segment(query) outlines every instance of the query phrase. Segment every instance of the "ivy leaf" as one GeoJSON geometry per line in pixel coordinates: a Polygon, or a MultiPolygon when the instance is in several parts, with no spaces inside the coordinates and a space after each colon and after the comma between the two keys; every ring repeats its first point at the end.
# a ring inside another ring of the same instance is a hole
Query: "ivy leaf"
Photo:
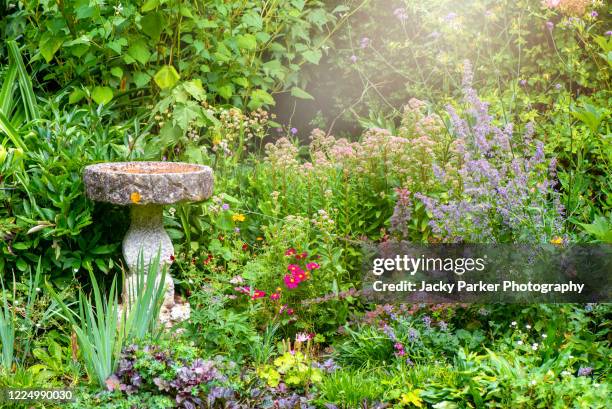
{"type": "Polygon", "coordinates": [[[98,86],[93,89],[91,96],[93,100],[99,105],[101,104],[105,105],[109,103],[113,98],[113,94],[112,90],[108,87],[102,87],[98,86]]]}
{"type": "Polygon", "coordinates": [[[48,32],[47,32],[42,35],[40,40],[39,45],[40,52],[47,63],[48,63],[52,60],[54,55],[59,49],[63,43],[63,39],[55,36],[48,32]]]}
{"type": "Polygon", "coordinates": [[[314,100],[314,97],[310,94],[302,89],[297,87],[293,87],[291,90],[291,95],[297,98],[314,100]]]}
{"type": "Polygon", "coordinates": [[[173,87],[177,83],[180,78],[180,76],[174,67],[169,65],[164,65],[154,76],[154,81],[161,89],[165,89],[173,87]]]}
{"type": "Polygon", "coordinates": [[[134,43],[129,47],[127,52],[130,57],[144,65],[148,62],[151,54],[148,48],[143,40],[139,40],[134,43]]]}

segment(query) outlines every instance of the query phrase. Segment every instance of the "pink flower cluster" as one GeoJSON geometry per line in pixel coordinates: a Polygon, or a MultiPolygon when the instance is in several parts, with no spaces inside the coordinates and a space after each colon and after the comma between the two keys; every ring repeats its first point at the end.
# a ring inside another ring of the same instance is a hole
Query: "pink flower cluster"
{"type": "MultiPolygon", "coordinates": [[[[298,264],[292,263],[287,266],[289,273],[285,275],[283,280],[287,288],[291,290],[297,288],[301,282],[307,281],[310,277],[310,272],[320,268],[319,264],[315,262],[307,262],[304,269],[298,264]]],[[[298,263],[301,260],[305,260],[308,255],[306,252],[298,253],[295,249],[291,248],[285,251],[285,256],[294,258],[298,263]]]]}

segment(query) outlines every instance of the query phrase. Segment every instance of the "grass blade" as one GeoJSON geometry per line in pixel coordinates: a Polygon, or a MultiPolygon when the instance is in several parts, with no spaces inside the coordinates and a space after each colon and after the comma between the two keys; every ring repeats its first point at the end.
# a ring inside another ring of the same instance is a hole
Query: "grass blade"
{"type": "Polygon", "coordinates": [[[12,125],[6,116],[0,111],[0,131],[4,132],[15,146],[25,151],[26,150],[26,146],[18,132],[12,125]]]}
{"type": "Polygon", "coordinates": [[[26,70],[18,45],[14,40],[7,41],[7,43],[11,65],[15,65],[17,70],[18,81],[25,110],[28,121],[40,119],[40,114],[33,89],[31,80],[26,70]]]}
{"type": "Polygon", "coordinates": [[[0,90],[0,110],[5,116],[9,116],[13,103],[13,94],[17,73],[16,65],[10,63],[8,69],[3,80],[2,88],[0,90]]]}

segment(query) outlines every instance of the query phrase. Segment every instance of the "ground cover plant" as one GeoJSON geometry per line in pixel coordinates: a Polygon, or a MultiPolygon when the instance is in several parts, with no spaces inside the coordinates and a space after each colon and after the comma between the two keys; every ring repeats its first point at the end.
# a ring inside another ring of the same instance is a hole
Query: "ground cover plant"
{"type": "Polygon", "coordinates": [[[0,348],[0,388],[71,388],[76,398],[70,402],[25,402],[14,407],[131,408],[607,408],[610,401],[611,304],[545,304],[373,303],[362,294],[365,247],[403,240],[420,244],[511,243],[552,245],[612,243],[610,73],[612,62],[612,10],[607,2],[595,0],[469,0],[254,1],[108,0],[0,1],[0,348]],[[161,296],[150,275],[133,314],[121,311],[121,277],[128,272],[120,248],[130,220],[126,209],[86,198],[82,168],[92,163],[136,160],[181,161],[210,166],[216,175],[213,196],[204,202],[165,206],[163,220],[175,250],[171,270],[178,299],[190,305],[189,318],[166,330],[155,322],[161,296]]]}

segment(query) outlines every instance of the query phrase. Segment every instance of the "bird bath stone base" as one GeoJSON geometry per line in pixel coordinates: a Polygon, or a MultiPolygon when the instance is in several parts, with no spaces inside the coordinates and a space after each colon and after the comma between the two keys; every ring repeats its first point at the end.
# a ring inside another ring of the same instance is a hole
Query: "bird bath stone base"
{"type": "MultiPolygon", "coordinates": [[[[146,272],[152,260],[159,254],[158,284],[161,277],[162,268],[170,266],[174,258],[174,252],[171,240],[163,227],[162,216],[163,204],[200,201],[211,196],[213,187],[213,174],[210,167],[185,163],[167,162],[122,162],[120,163],[104,163],[87,166],[84,172],[84,179],[87,195],[93,200],[131,206],[131,223],[123,241],[123,254],[130,272],[124,280],[122,298],[124,304],[135,297],[137,266],[141,252],[146,272]]],[[[168,271],[165,280],[165,292],[163,304],[160,313],[160,321],[166,325],[185,319],[189,313],[189,304],[177,302],[174,292],[174,283],[168,271]]]]}

